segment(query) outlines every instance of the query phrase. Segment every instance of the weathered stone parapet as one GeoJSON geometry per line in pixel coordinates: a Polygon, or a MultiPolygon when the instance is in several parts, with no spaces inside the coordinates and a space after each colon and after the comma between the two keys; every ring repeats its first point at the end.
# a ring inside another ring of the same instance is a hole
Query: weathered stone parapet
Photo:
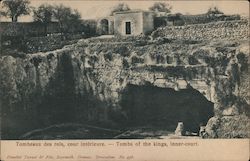
{"type": "Polygon", "coordinates": [[[249,22],[246,20],[238,20],[236,21],[228,21],[214,22],[206,24],[201,24],[182,26],[177,26],[160,28],[153,32],[152,35],[154,38],[164,36],[171,39],[175,39],[196,40],[208,40],[235,39],[246,39],[246,41],[249,37],[249,22]]]}

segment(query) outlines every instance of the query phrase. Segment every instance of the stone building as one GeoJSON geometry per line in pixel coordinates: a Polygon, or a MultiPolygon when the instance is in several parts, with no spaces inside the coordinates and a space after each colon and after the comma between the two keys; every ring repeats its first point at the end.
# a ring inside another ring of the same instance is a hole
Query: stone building
{"type": "Polygon", "coordinates": [[[154,14],[153,12],[138,10],[131,10],[129,11],[115,12],[113,16],[106,17],[99,20],[98,19],[98,24],[97,29],[98,27],[98,33],[102,35],[113,35],[129,36],[133,36],[142,34],[146,34],[154,30],[154,14]]]}

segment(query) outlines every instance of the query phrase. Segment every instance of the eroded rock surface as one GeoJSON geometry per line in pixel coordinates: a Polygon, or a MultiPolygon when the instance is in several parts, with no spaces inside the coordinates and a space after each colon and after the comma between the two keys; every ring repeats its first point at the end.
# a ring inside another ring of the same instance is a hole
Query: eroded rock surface
{"type": "Polygon", "coordinates": [[[239,41],[237,36],[237,40],[210,41],[188,42],[180,40],[174,40],[168,41],[156,39],[152,40],[133,42],[135,41],[125,42],[97,42],[94,39],[80,40],[77,44],[66,46],[62,49],[50,52],[44,53],[29,54],[21,58],[9,56],[4,56],[0,58],[0,83],[2,115],[3,121],[2,126],[3,132],[3,138],[16,138],[25,132],[37,128],[44,127],[54,124],[68,122],[76,122],[85,123],[89,122],[102,124],[105,126],[115,127],[126,123],[127,113],[120,104],[122,94],[128,85],[146,86],[150,85],[156,87],[173,89],[177,91],[184,89],[192,89],[196,90],[208,100],[214,104],[214,117],[209,120],[207,126],[207,132],[210,137],[249,137],[249,126],[239,127],[239,130],[232,128],[243,119],[249,121],[249,94],[246,92],[249,88],[247,82],[249,66],[248,59],[249,52],[248,45],[248,41],[243,39],[239,41]]]}

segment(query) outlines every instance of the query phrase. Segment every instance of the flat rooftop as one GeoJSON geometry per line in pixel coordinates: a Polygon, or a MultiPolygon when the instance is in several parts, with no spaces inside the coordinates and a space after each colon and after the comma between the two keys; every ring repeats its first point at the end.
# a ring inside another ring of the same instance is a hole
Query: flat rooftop
{"type": "Polygon", "coordinates": [[[138,10],[134,10],[122,11],[114,12],[114,14],[121,14],[134,13],[139,13],[143,12],[154,13],[151,11],[139,10],[138,8],[138,10]]]}

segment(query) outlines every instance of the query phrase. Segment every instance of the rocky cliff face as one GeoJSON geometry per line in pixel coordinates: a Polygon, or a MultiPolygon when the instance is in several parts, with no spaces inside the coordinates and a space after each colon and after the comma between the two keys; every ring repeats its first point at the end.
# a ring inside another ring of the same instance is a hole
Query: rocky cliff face
{"type": "Polygon", "coordinates": [[[158,107],[155,119],[159,118],[163,125],[167,118],[177,115],[185,115],[182,113],[190,113],[185,116],[179,116],[179,120],[175,120],[171,126],[175,126],[177,122],[185,120],[192,130],[196,130],[200,123],[205,125],[210,117],[214,117],[207,123],[207,132],[209,137],[249,137],[249,129],[236,126],[238,122],[244,121],[249,124],[249,97],[246,91],[249,87],[246,82],[247,72],[249,67],[248,62],[249,49],[247,41],[218,41],[202,42],[159,39],[133,42],[100,42],[94,39],[80,40],[77,44],[66,46],[62,49],[50,52],[31,54],[21,58],[9,56],[0,57],[0,65],[1,96],[3,138],[16,138],[25,132],[33,129],[59,123],[76,122],[85,123],[89,122],[103,124],[110,126],[118,126],[125,125],[144,111],[141,118],[148,117],[154,110],[145,111],[150,108],[158,107]],[[173,96],[176,91],[181,92],[175,96],[186,99],[181,106],[187,106],[184,111],[171,109],[175,104],[169,106],[163,106],[172,100],[162,101],[166,99],[168,94],[173,96]],[[155,91],[156,101],[147,101],[151,97],[147,93],[148,87],[153,88],[149,91],[155,91]],[[144,108],[131,110],[132,105],[136,104],[135,100],[148,103],[137,105],[144,108]],[[194,117],[199,118],[195,120],[184,119],[195,113],[194,117]],[[190,100],[204,103],[186,105],[190,100]],[[168,115],[168,108],[174,115],[168,115]],[[135,96],[129,99],[126,94],[135,96]],[[191,95],[197,95],[197,97],[186,97],[191,95]],[[171,90],[164,94],[163,90],[171,90]],[[131,104],[124,105],[124,101],[131,104]],[[131,112],[137,115],[132,117],[131,112]],[[234,134],[230,133],[233,128],[234,134]],[[193,121],[194,125],[188,123],[193,121]],[[160,96],[161,91],[164,97],[160,96]],[[188,92],[184,90],[193,90],[188,92]],[[156,103],[150,105],[150,102],[156,103]],[[131,84],[133,87],[131,92],[131,84]]]}

